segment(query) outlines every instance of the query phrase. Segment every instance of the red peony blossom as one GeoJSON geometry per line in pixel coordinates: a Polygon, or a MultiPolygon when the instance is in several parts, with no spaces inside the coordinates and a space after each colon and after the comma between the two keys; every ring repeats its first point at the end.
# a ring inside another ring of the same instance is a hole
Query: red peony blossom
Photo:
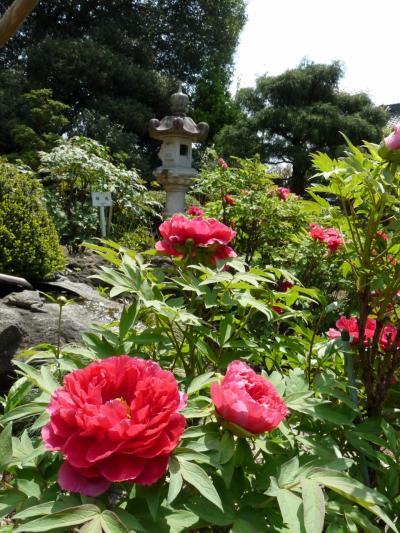
{"type": "Polygon", "coordinates": [[[104,492],[112,482],[128,481],[145,485],[153,484],[165,473],[171,451],[177,446],[185,427],[185,417],[177,412],[185,406],[187,396],[179,393],[176,380],[171,372],[163,370],[156,362],[121,355],[94,362],[83,369],[72,372],[64,378],[64,386],[53,393],[49,406],[50,421],[41,431],[46,448],[63,452],[65,462],[59,470],[58,482],[62,489],[94,497],[104,492]]]}
{"type": "MultiPolygon", "coordinates": [[[[358,319],[353,316],[349,318],[342,316],[335,324],[338,329],[330,328],[328,331],[328,336],[331,340],[341,336],[341,331],[346,330],[352,338],[351,343],[353,346],[357,344],[359,339],[359,328],[358,319]]],[[[392,347],[394,341],[396,340],[398,345],[400,345],[400,339],[397,338],[397,329],[391,324],[387,324],[381,330],[378,341],[381,349],[386,351],[392,347]]],[[[367,346],[374,336],[376,329],[376,319],[368,318],[366,322],[363,345],[367,346]]]]}
{"type": "Polygon", "coordinates": [[[236,204],[236,200],[232,196],[228,194],[229,195],[225,195],[223,198],[226,204],[231,205],[232,205],[236,204]]]}
{"type": "Polygon", "coordinates": [[[317,240],[326,244],[330,252],[336,252],[337,250],[344,242],[342,234],[334,228],[323,228],[315,224],[309,224],[309,235],[315,240],[317,240]]]}
{"type": "Polygon", "coordinates": [[[400,124],[398,124],[391,133],[391,134],[384,138],[384,144],[387,149],[391,151],[393,151],[400,150],[400,124]]]}
{"type": "Polygon", "coordinates": [[[291,196],[291,192],[289,188],[282,187],[278,187],[277,190],[278,195],[282,201],[287,201],[290,196],[291,196]]]}
{"type": "Polygon", "coordinates": [[[323,243],[325,234],[324,233],[324,229],[316,224],[310,222],[309,227],[309,235],[315,240],[317,240],[323,243]]]}
{"type": "Polygon", "coordinates": [[[336,252],[339,247],[344,243],[343,238],[341,234],[335,229],[333,228],[329,228],[325,230],[325,238],[324,242],[328,247],[331,252],[336,252]]]}
{"type": "MultiPolygon", "coordinates": [[[[333,339],[341,337],[341,333],[343,330],[347,331],[352,338],[351,343],[353,346],[357,344],[359,340],[359,330],[358,319],[352,315],[349,319],[343,316],[336,322],[337,329],[331,328],[328,331],[328,338],[333,339]]],[[[366,322],[363,345],[368,345],[369,341],[373,338],[375,332],[376,326],[376,322],[373,318],[368,318],[366,322]]]]}
{"type": "Polygon", "coordinates": [[[391,324],[386,324],[382,329],[379,340],[379,344],[381,348],[385,351],[391,348],[394,342],[398,345],[400,344],[400,338],[398,338],[398,330],[391,324]]]}
{"type": "Polygon", "coordinates": [[[203,258],[207,256],[210,260],[212,264],[218,259],[225,259],[231,257],[236,257],[235,252],[227,244],[233,239],[236,234],[233,230],[222,223],[213,218],[197,218],[189,219],[182,215],[173,215],[172,218],[162,223],[159,228],[163,240],[157,242],[155,246],[158,251],[164,254],[183,257],[188,254],[193,257],[200,256],[203,258]]]}
{"type": "Polygon", "coordinates": [[[217,162],[217,164],[221,169],[226,170],[229,168],[228,164],[226,162],[223,158],[219,158],[217,162]]]}
{"type": "Polygon", "coordinates": [[[375,235],[376,237],[380,237],[382,240],[387,241],[388,239],[388,235],[384,232],[380,230],[379,230],[377,231],[376,231],[375,235]]]}
{"type": "Polygon", "coordinates": [[[212,383],[211,388],[211,397],[216,409],[217,414],[228,422],[236,425],[254,434],[260,434],[275,429],[288,414],[288,409],[275,388],[271,383],[256,373],[246,364],[238,360],[231,362],[221,383],[212,383]]]}
{"type": "Polygon", "coordinates": [[[295,285],[292,281],[287,280],[283,280],[281,284],[281,288],[282,292],[285,292],[290,289],[295,285]]]}
{"type": "Polygon", "coordinates": [[[194,206],[189,207],[187,211],[188,216],[189,215],[196,216],[200,216],[200,217],[204,215],[204,211],[202,208],[192,205],[194,206]]]}

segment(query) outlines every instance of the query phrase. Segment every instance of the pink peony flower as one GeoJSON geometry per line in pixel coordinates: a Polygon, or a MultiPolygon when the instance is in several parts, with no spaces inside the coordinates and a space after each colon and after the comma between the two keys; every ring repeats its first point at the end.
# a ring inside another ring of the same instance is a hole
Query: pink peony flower
{"type": "Polygon", "coordinates": [[[388,239],[388,235],[384,232],[380,230],[377,230],[375,234],[375,236],[380,238],[385,241],[389,240],[388,239]]]}
{"type": "MultiPolygon", "coordinates": [[[[351,338],[351,343],[353,346],[357,344],[359,340],[359,328],[358,321],[357,317],[352,316],[349,318],[342,316],[336,323],[337,329],[331,328],[328,331],[328,335],[329,339],[333,339],[341,337],[341,332],[344,330],[348,332],[351,338]]],[[[376,322],[374,319],[368,318],[366,322],[363,345],[368,345],[369,341],[373,338],[375,332],[376,326],[376,322]]]]}
{"type": "Polygon", "coordinates": [[[246,364],[240,361],[233,361],[228,367],[226,374],[221,383],[212,383],[211,388],[211,397],[216,409],[217,414],[228,422],[236,425],[254,434],[260,434],[275,429],[288,414],[288,409],[275,388],[271,383],[256,373],[246,364]]]}
{"type": "Polygon", "coordinates": [[[281,200],[286,201],[287,201],[291,194],[291,192],[289,188],[282,187],[278,187],[277,190],[277,192],[281,200]]]}
{"type": "Polygon", "coordinates": [[[381,348],[385,351],[391,348],[395,340],[398,346],[400,343],[400,338],[398,338],[398,330],[391,324],[386,324],[382,329],[379,340],[379,344],[381,348]]]}
{"type": "Polygon", "coordinates": [[[201,256],[201,258],[208,257],[213,264],[218,259],[225,259],[231,257],[236,257],[235,252],[227,245],[235,236],[235,232],[230,228],[213,218],[198,218],[189,219],[182,215],[173,215],[172,218],[162,223],[159,228],[163,240],[157,242],[155,246],[157,251],[169,255],[183,257],[189,253],[192,257],[201,256]]]}
{"type": "Polygon", "coordinates": [[[391,134],[384,138],[384,144],[387,149],[391,151],[393,151],[400,150],[400,124],[394,128],[394,130],[391,134]]]}
{"type": "Polygon", "coordinates": [[[309,223],[309,235],[315,240],[322,242],[324,241],[324,229],[321,227],[313,223],[309,223]]]}
{"type": "Polygon", "coordinates": [[[65,461],[59,470],[58,481],[62,489],[94,497],[104,492],[112,482],[126,481],[146,485],[154,484],[166,471],[171,451],[177,446],[185,427],[185,417],[177,412],[185,406],[186,397],[178,391],[177,383],[172,373],[164,370],[155,362],[122,355],[94,362],[83,369],[72,372],[64,378],[64,386],[53,393],[49,406],[50,422],[41,430],[46,449],[62,451],[65,461]]]}
{"type": "Polygon", "coordinates": [[[336,252],[339,247],[345,242],[342,235],[339,231],[334,228],[324,228],[315,224],[309,224],[309,235],[315,240],[325,243],[331,253],[336,252]]]}
{"type": "Polygon", "coordinates": [[[188,216],[189,215],[196,216],[200,216],[200,217],[204,215],[204,211],[202,208],[192,205],[194,206],[189,207],[187,211],[188,216]]]}
{"type": "Polygon", "coordinates": [[[232,196],[228,194],[229,195],[225,195],[223,198],[226,204],[231,205],[232,205],[236,204],[236,200],[232,196]]]}
{"type": "Polygon", "coordinates": [[[329,228],[325,230],[325,237],[324,241],[327,246],[331,252],[336,252],[339,247],[344,243],[343,238],[341,234],[336,229],[332,228],[329,228]]]}
{"type": "Polygon", "coordinates": [[[228,164],[226,162],[223,158],[219,158],[217,162],[217,164],[221,169],[226,170],[229,168],[228,164]]]}

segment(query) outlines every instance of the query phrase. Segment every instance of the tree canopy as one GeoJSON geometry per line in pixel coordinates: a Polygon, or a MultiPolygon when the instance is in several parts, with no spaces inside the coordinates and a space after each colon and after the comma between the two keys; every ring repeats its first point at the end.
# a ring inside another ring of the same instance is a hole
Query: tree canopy
{"type": "MultiPolygon", "coordinates": [[[[69,117],[73,134],[90,135],[103,143],[110,144],[114,150],[128,154],[135,165],[135,153],[145,154],[152,151],[152,145],[147,135],[147,125],[150,117],[161,117],[169,111],[169,95],[177,88],[176,80],[181,79],[196,105],[196,111],[200,119],[207,114],[213,131],[231,115],[228,90],[232,70],[233,56],[245,18],[244,0],[113,0],[87,0],[84,4],[76,0],[53,0],[49,2],[40,2],[22,28],[0,53],[0,70],[17,69],[25,78],[28,89],[52,88],[54,98],[70,106],[69,117]],[[210,103],[210,91],[214,96],[210,103]]],[[[11,1],[0,0],[0,10],[5,10],[11,1]]]]}
{"type": "Polygon", "coordinates": [[[236,97],[236,103],[240,110],[240,115],[236,123],[224,127],[218,136],[217,143],[224,156],[232,155],[248,157],[260,152],[262,161],[291,163],[293,167],[291,186],[295,192],[300,193],[304,191],[307,176],[311,168],[310,152],[325,151],[334,156],[339,153],[344,143],[342,132],[352,139],[356,145],[364,139],[377,142],[381,137],[383,127],[387,119],[386,113],[381,107],[375,106],[365,93],[351,94],[339,90],[339,82],[343,75],[343,68],[339,61],[326,65],[304,61],[295,69],[288,70],[279,76],[265,76],[258,78],[255,88],[240,89],[236,97]]]}

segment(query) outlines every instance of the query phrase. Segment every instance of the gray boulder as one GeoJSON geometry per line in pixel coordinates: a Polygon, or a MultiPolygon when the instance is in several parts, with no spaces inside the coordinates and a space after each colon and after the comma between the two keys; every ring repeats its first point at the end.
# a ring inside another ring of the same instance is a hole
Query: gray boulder
{"type": "MultiPolygon", "coordinates": [[[[37,291],[23,291],[19,293],[13,293],[0,300],[0,389],[4,390],[9,382],[11,370],[11,359],[21,351],[34,345],[46,343],[56,345],[58,334],[59,305],[52,303],[44,303],[37,291]]],[[[105,323],[118,319],[122,308],[121,304],[103,299],[100,301],[87,301],[64,306],[62,311],[61,332],[61,345],[81,341],[81,333],[88,330],[91,323],[105,323]]]]}

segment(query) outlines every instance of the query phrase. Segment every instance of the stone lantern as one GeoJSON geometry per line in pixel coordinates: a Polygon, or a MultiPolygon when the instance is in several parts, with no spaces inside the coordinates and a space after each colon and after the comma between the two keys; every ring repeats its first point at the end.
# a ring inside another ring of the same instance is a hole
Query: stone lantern
{"type": "Polygon", "coordinates": [[[162,164],[153,173],[159,183],[163,185],[166,192],[166,201],[165,214],[168,216],[185,211],[185,195],[192,183],[193,178],[199,174],[192,166],[192,144],[203,141],[207,137],[209,126],[203,122],[197,124],[187,115],[189,104],[189,97],[183,93],[180,85],[178,92],[171,96],[171,114],[166,116],[162,120],[152,119],[149,124],[149,136],[162,142],[159,154],[162,164]]]}

